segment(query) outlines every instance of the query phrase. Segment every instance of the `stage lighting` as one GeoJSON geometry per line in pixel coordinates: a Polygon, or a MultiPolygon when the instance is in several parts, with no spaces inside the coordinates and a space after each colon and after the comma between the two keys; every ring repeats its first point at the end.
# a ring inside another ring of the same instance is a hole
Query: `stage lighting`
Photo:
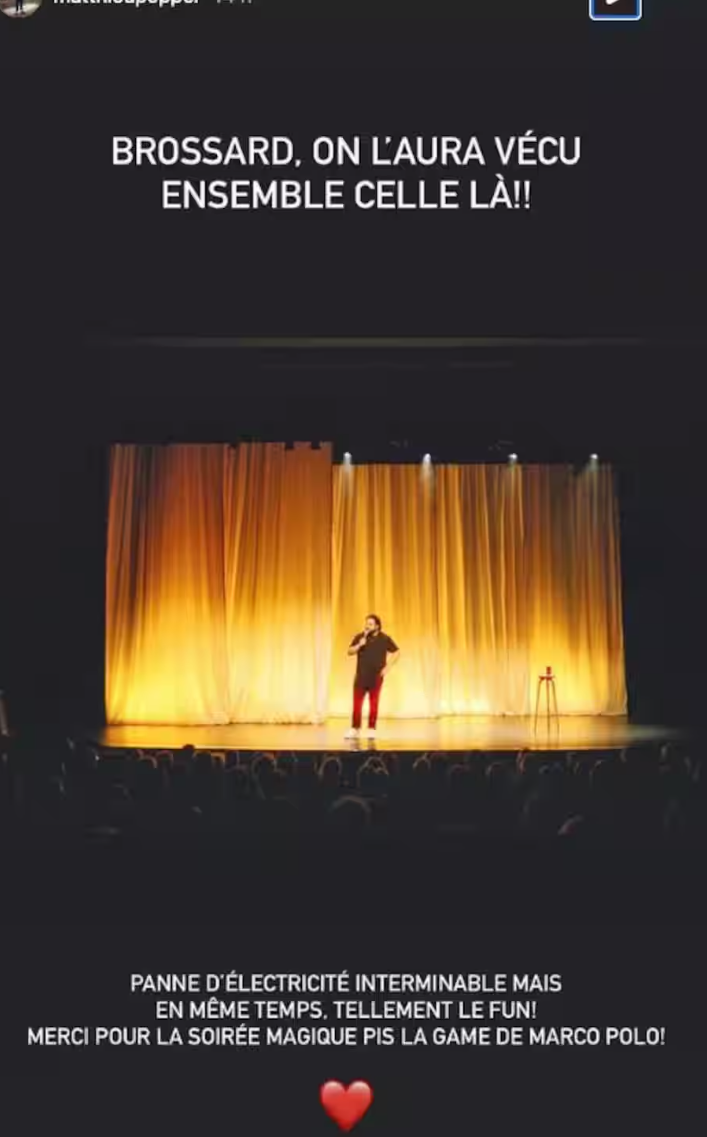
{"type": "Polygon", "coordinates": [[[423,461],[426,465],[427,464],[431,463],[431,456],[429,453],[425,453],[423,457],[423,461]]]}
{"type": "Polygon", "coordinates": [[[518,456],[516,453],[513,453],[509,454],[508,459],[510,463],[516,463],[518,460],[518,456]]]}
{"type": "Polygon", "coordinates": [[[350,464],[352,460],[352,456],[350,452],[345,452],[343,456],[343,461],[348,464],[350,464]]]}
{"type": "Polygon", "coordinates": [[[590,454],[590,462],[595,463],[597,463],[599,458],[598,454],[594,453],[590,454]]]}

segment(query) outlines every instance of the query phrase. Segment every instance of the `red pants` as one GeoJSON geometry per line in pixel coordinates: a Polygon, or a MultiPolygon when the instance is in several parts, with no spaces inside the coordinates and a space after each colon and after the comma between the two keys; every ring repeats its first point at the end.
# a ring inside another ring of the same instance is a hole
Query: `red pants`
{"type": "Polygon", "coordinates": [[[379,677],[374,688],[367,690],[354,686],[353,703],[352,725],[353,729],[361,729],[363,703],[367,693],[369,698],[369,729],[375,729],[377,724],[380,695],[383,683],[383,678],[379,677]]]}

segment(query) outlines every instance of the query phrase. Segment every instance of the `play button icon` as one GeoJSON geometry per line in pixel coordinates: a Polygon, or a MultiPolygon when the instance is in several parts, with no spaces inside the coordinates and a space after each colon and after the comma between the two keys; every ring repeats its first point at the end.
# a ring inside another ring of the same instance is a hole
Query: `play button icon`
{"type": "Polygon", "coordinates": [[[596,21],[639,21],[642,17],[642,8],[643,0],[589,0],[590,18],[596,21]]]}

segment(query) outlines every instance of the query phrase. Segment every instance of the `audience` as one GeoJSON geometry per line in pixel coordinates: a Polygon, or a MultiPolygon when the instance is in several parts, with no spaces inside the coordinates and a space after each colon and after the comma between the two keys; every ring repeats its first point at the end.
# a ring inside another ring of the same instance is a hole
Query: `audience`
{"type": "Polygon", "coordinates": [[[178,751],[103,750],[90,741],[74,739],[53,742],[3,738],[0,743],[0,829],[8,840],[30,846],[54,841],[83,842],[237,841],[305,837],[373,839],[412,832],[468,834],[470,838],[548,842],[560,837],[594,847],[619,844],[687,848],[704,845],[707,832],[707,782],[702,747],[639,747],[616,752],[559,752],[419,754],[350,751],[342,754],[282,753],[213,753],[186,747],[178,751]]]}

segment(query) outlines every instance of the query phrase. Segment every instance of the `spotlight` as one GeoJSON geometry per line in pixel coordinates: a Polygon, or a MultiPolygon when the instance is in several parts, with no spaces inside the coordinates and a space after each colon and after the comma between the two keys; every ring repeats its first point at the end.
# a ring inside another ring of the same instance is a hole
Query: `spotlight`
{"type": "Polygon", "coordinates": [[[594,463],[598,463],[599,458],[598,454],[594,453],[590,454],[590,462],[594,463]]]}
{"type": "Polygon", "coordinates": [[[343,454],[343,459],[345,463],[351,463],[352,459],[352,457],[351,453],[347,451],[343,454]]]}
{"type": "Polygon", "coordinates": [[[516,453],[513,453],[509,454],[508,459],[510,463],[516,463],[518,460],[518,456],[516,453]]]}
{"type": "Polygon", "coordinates": [[[425,453],[423,457],[423,461],[426,465],[427,464],[431,463],[431,456],[429,453],[425,453]]]}

